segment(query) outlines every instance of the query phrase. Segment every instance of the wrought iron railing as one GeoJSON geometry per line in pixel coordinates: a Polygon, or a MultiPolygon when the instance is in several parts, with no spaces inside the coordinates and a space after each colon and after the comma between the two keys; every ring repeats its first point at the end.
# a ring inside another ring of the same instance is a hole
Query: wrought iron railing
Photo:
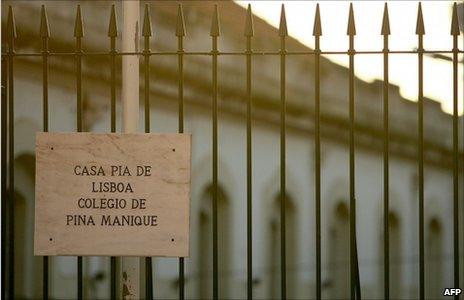
{"type": "MultiPolygon", "coordinates": [[[[118,56],[137,55],[143,58],[144,78],[145,132],[150,132],[150,58],[155,55],[176,56],[178,60],[178,133],[184,132],[184,57],[190,55],[209,56],[212,63],[212,154],[213,204],[212,208],[213,256],[213,299],[219,299],[218,246],[218,90],[218,61],[221,56],[243,56],[246,64],[246,166],[247,264],[247,299],[253,298],[252,257],[253,250],[252,221],[252,108],[253,94],[252,77],[253,57],[262,56],[280,56],[280,178],[281,290],[281,299],[287,298],[286,261],[285,195],[286,187],[286,58],[293,55],[314,56],[314,86],[315,200],[316,298],[321,300],[321,120],[320,116],[321,96],[320,60],[322,55],[336,54],[347,55],[349,59],[349,165],[350,257],[351,299],[361,299],[361,284],[359,277],[356,238],[355,125],[354,62],[357,55],[383,54],[383,168],[384,298],[389,299],[390,270],[389,236],[389,56],[396,54],[418,55],[418,136],[417,161],[418,165],[419,261],[419,298],[425,299],[424,236],[424,125],[423,60],[424,54],[452,54],[453,78],[453,214],[454,287],[459,287],[459,217],[458,196],[460,155],[458,140],[458,55],[464,53],[458,46],[459,27],[456,4],[454,5],[450,32],[453,40],[453,48],[448,50],[426,50],[422,44],[425,32],[421,6],[419,2],[416,30],[418,41],[416,50],[389,50],[390,29],[387,4],[385,6],[381,31],[384,44],[383,50],[356,51],[354,40],[356,33],[353,6],[350,4],[347,33],[349,41],[348,51],[325,51],[320,48],[320,39],[322,32],[320,12],[317,5],[313,30],[315,45],[314,50],[302,51],[288,51],[285,46],[288,36],[285,12],[283,4],[278,33],[280,37],[280,51],[257,50],[252,48],[254,32],[251,6],[247,9],[244,35],[246,43],[246,51],[234,52],[219,51],[218,39],[220,32],[219,12],[216,5],[212,19],[211,34],[212,47],[210,52],[191,52],[184,49],[185,26],[182,6],[179,4],[176,32],[178,43],[177,51],[154,52],[149,48],[152,34],[149,6],[145,7],[142,33],[144,48],[139,52],[118,52],[116,44],[118,33],[114,4],[111,9],[108,33],[110,47],[108,52],[86,52],[82,47],[84,32],[81,10],[78,4],[74,31],[75,51],[67,52],[54,52],[49,49],[50,32],[46,9],[43,5],[41,11],[40,36],[43,50],[39,53],[19,53],[15,51],[16,30],[12,6],[9,7],[6,28],[6,44],[2,46],[2,100],[1,104],[2,168],[2,266],[3,297],[14,299],[14,205],[14,111],[14,66],[16,57],[34,56],[42,58],[43,116],[43,131],[49,131],[49,93],[49,57],[60,56],[75,57],[76,97],[77,112],[76,121],[78,133],[83,130],[82,72],[82,58],[86,56],[105,56],[110,58],[111,71],[110,88],[111,132],[116,132],[116,60],[118,56]],[[6,241],[8,241],[8,258],[6,254],[6,241]]],[[[152,260],[146,257],[146,298],[153,298],[152,260]]],[[[83,257],[77,257],[77,299],[83,299],[83,257]]],[[[49,257],[43,257],[43,299],[49,298],[49,257]]],[[[116,299],[116,257],[111,257],[111,299],[116,299]]],[[[184,258],[179,258],[179,299],[184,299],[184,258]]]]}

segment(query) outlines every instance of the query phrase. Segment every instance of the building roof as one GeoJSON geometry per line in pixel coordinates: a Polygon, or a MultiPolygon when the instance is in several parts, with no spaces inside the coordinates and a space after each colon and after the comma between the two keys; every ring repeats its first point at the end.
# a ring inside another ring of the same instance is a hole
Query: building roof
{"type": "MultiPolygon", "coordinates": [[[[2,1],[2,8],[12,5],[15,13],[18,38],[16,44],[17,52],[40,53],[42,44],[39,32],[41,3],[46,6],[50,28],[50,51],[55,52],[73,52],[75,45],[73,34],[74,22],[77,4],[81,5],[84,24],[83,50],[87,52],[108,52],[109,40],[107,33],[111,6],[113,2],[103,1],[2,1]]],[[[219,39],[219,50],[225,52],[239,52],[245,49],[244,27],[245,23],[245,11],[241,6],[229,1],[208,2],[200,1],[183,1],[186,32],[184,47],[187,52],[211,52],[211,38],[209,34],[214,4],[219,4],[221,31],[219,39]]],[[[323,135],[338,141],[348,141],[348,70],[323,58],[321,64],[321,103],[323,135]]],[[[289,127],[312,133],[314,109],[314,59],[312,55],[295,55],[287,57],[287,110],[289,127]]],[[[279,123],[280,95],[280,67],[278,55],[254,55],[253,60],[253,100],[255,115],[274,123],[279,123]]],[[[383,113],[382,92],[383,82],[368,83],[356,78],[355,83],[357,137],[359,135],[359,144],[382,150],[382,117],[383,113]]],[[[392,151],[415,160],[417,150],[417,104],[401,97],[398,86],[389,85],[391,136],[392,151]]],[[[243,114],[245,107],[245,60],[243,55],[221,55],[219,59],[219,97],[221,109],[243,114]]],[[[450,151],[452,143],[451,117],[442,111],[438,102],[425,99],[425,138],[429,156],[443,164],[450,165],[450,151]]],[[[153,33],[151,43],[152,51],[173,52],[177,50],[177,38],[175,34],[178,2],[157,1],[146,3],[150,4],[153,33]]],[[[209,105],[211,86],[211,58],[207,55],[187,55],[185,65],[186,99],[193,94],[204,105],[209,105]]],[[[167,99],[176,99],[177,63],[174,56],[153,56],[150,67],[153,82],[157,82],[158,93],[167,99]]],[[[256,51],[277,52],[281,42],[277,29],[255,15],[254,19],[255,33],[251,44],[256,51]]],[[[100,56],[89,56],[84,62],[84,73],[105,81],[109,80],[107,61],[100,56]]],[[[288,37],[286,46],[289,51],[306,51],[310,49],[292,37],[288,37]]],[[[52,68],[67,68],[71,73],[74,65],[58,60],[50,60],[52,68]]],[[[7,9],[2,9],[2,45],[5,45],[5,29],[7,9]]],[[[122,22],[121,2],[115,2],[118,24],[122,22]]],[[[142,19],[145,2],[141,0],[141,17],[142,19]]],[[[119,33],[117,48],[121,45],[119,33]]]]}

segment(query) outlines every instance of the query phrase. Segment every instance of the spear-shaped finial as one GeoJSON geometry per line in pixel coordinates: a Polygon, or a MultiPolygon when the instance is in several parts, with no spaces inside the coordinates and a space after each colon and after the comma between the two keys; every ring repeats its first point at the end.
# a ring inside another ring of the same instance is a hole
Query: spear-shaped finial
{"type": "Polygon", "coordinates": [[[284,37],[288,36],[287,24],[286,19],[285,9],[284,4],[282,4],[281,9],[280,21],[279,28],[279,36],[284,37]]]}
{"type": "Polygon", "coordinates": [[[317,4],[316,7],[314,23],[313,30],[313,36],[320,36],[322,35],[322,31],[320,15],[319,4],[317,4]]]}
{"type": "Polygon", "coordinates": [[[254,25],[252,12],[250,3],[248,4],[245,23],[245,28],[244,35],[248,37],[250,37],[254,35],[254,25]]]}
{"type": "Polygon", "coordinates": [[[51,37],[50,36],[50,31],[49,26],[48,19],[45,7],[43,4],[41,7],[41,12],[40,31],[40,37],[45,38],[51,37]]]}
{"type": "Polygon", "coordinates": [[[419,2],[418,7],[418,11],[416,27],[416,35],[424,35],[425,33],[424,23],[423,19],[421,2],[419,2]]]}
{"type": "Polygon", "coordinates": [[[178,9],[177,19],[176,26],[176,36],[179,37],[184,36],[186,35],[185,28],[185,23],[184,19],[183,8],[181,4],[179,4],[178,9]]]}
{"type": "Polygon", "coordinates": [[[456,1],[453,6],[452,17],[450,34],[454,36],[458,36],[460,34],[459,25],[458,14],[457,10],[457,6],[456,1]]]}
{"type": "Polygon", "coordinates": [[[390,31],[389,16],[387,3],[385,3],[384,8],[383,19],[382,24],[381,35],[390,35],[390,31]]]}
{"type": "Polygon", "coordinates": [[[351,36],[356,35],[355,21],[353,8],[353,4],[351,2],[349,8],[348,26],[347,31],[347,35],[351,36]]]}
{"type": "Polygon", "coordinates": [[[211,27],[210,36],[215,37],[219,36],[220,34],[220,30],[219,13],[217,3],[214,8],[213,16],[212,21],[211,27]]]}
{"type": "Polygon", "coordinates": [[[111,8],[110,21],[108,31],[108,37],[117,37],[118,33],[118,31],[116,19],[115,5],[113,4],[111,8]]]}
{"type": "Polygon", "coordinates": [[[9,6],[7,22],[7,33],[9,38],[13,38],[13,39],[17,37],[16,27],[15,22],[15,20],[12,7],[10,6],[9,6]]]}
{"type": "Polygon", "coordinates": [[[152,36],[152,32],[151,19],[149,5],[147,4],[146,3],[145,8],[144,17],[142,29],[142,36],[144,37],[148,37],[152,36]]]}
{"type": "Polygon", "coordinates": [[[83,37],[84,35],[83,22],[81,13],[81,9],[80,5],[77,5],[77,9],[75,21],[74,33],[74,37],[79,38],[83,37]]]}

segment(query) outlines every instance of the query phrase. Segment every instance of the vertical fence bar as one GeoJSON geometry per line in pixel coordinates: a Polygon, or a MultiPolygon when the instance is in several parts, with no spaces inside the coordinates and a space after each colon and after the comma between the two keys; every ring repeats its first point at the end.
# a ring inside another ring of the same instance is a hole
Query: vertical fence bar
{"type": "MultiPolygon", "coordinates": [[[[145,133],[150,133],[150,52],[151,54],[150,46],[150,38],[152,35],[151,17],[150,14],[149,6],[150,5],[146,4],[142,30],[142,35],[144,39],[144,48],[143,52],[144,62],[144,124],[145,133]]],[[[153,299],[153,282],[152,261],[152,257],[145,257],[145,300],[153,299]]]]}
{"type": "MultiPolygon", "coordinates": [[[[116,51],[117,25],[116,18],[115,7],[116,6],[112,5],[111,10],[109,27],[108,32],[108,37],[110,37],[110,51],[111,79],[111,85],[110,89],[111,97],[111,132],[116,132],[116,51]]],[[[112,300],[116,299],[116,257],[111,256],[110,261],[110,270],[111,274],[110,285],[110,295],[112,300]]]]}
{"type": "Polygon", "coordinates": [[[110,23],[108,33],[109,38],[110,36],[110,48],[111,70],[111,132],[116,132],[116,40],[118,33],[116,18],[115,6],[112,4],[110,19],[110,23]]]}
{"type": "MultiPolygon", "coordinates": [[[[42,39],[42,58],[43,80],[42,79],[43,87],[43,131],[48,133],[48,127],[49,123],[48,116],[48,68],[49,70],[48,59],[49,51],[48,46],[50,33],[47,15],[44,4],[41,8],[41,14],[40,35],[42,39]]],[[[48,299],[49,295],[49,260],[47,256],[43,256],[43,288],[42,293],[44,299],[48,299]]]]}
{"type": "Polygon", "coordinates": [[[419,3],[417,20],[416,33],[418,36],[418,184],[419,206],[419,284],[420,282],[419,293],[420,299],[425,299],[425,278],[424,255],[424,155],[423,114],[424,107],[423,100],[423,55],[424,51],[423,44],[423,36],[425,33],[422,12],[421,3],[419,3]]]}
{"type": "Polygon", "coordinates": [[[280,44],[280,98],[281,102],[280,121],[280,197],[281,245],[281,298],[286,300],[286,222],[286,164],[286,38],[288,35],[284,4],[282,4],[281,11],[281,15],[279,28],[280,44]]]}
{"type": "Polygon", "coordinates": [[[78,132],[83,132],[83,113],[82,90],[82,45],[83,29],[83,25],[81,13],[81,8],[78,4],[77,8],[75,24],[74,33],[75,40],[76,44],[75,43],[76,77],[76,104],[77,118],[76,123],[78,132]]]}
{"type": "Polygon", "coordinates": [[[252,259],[252,120],[252,45],[252,38],[254,34],[254,27],[252,13],[250,4],[248,4],[246,17],[245,30],[244,34],[246,38],[246,92],[247,96],[246,145],[247,167],[247,299],[252,299],[253,295],[253,282],[252,259]]]}
{"type": "MultiPolygon", "coordinates": [[[[7,125],[8,127],[7,118],[7,103],[6,105],[7,97],[7,78],[8,74],[7,69],[7,57],[2,55],[2,66],[1,83],[2,87],[1,94],[1,161],[1,230],[1,263],[3,267],[1,270],[1,284],[4,288],[6,285],[6,236],[6,225],[7,211],[6,207],[7,203],[7,170],[8,166],[7,161],[7,125]]],[[[2,298],[6,298],[5,290],[2,290],[1,295],[2,298]]]]}
{"type": "Polygon", "coordinates": [[[14,69],[13,65],[14,59],[14,46],[16,35],[16,28],[14,22],[14,18],[11,6],[9,7],[9,22],[8,47],[8,126],[8,172],[8,203],[7,207],[8,211],[8,270],[9,274],[8,287],[8,299],[14,299],[14,278],[15,274],[14,263],[14,69]]]}
{"type": "MultiPolygon", "coordinates": [[[[176,26],[176,34],[178,41],[178,56],[177,54],[178,60],[178,132],[183,134],[184,130],[184,69],[183,65],[184,61],[184,52],[183,39],[185,35],[185,25],[182,6],[183,5],[179,4],[178,9],[177,21],[176,26]]],[[[184,276],[184,258],[180,256],[179,261],[179,299],[183,300],[185,296],[184,289],[184,276]]]]}
{"type": "Polygon", "coordinates": [[[42,5],[41,10],[41,19],[40,36],[42,39],[42,65],[43,81],[42,79],[43,87],[43,129],[46,133],[48,130],[49,123],[48,118],[48,75],[49,67],[48,63],[49,53],[49,40],[50,34],[48,22],[48,19],[44,5],[42,5]]]}
{"type": "MultiPolygon", "coordinates": [[[[74,36],[76,40],[75,50],[76,70],[76,109],[77,113],[76,120],[77,132],[83,132],[83,114],[82,91],[82,44],[83,30],[81,12],[80,5],[78,5],[77,8],[75,24],[74,32],[74,36]]],[[[82,255],[77,257],[78,291],[78,299],[83,299],[83,259],[82,255]]]]}
{"type": "Polygon", "coordinates": [[[142,31],[142,35],[144,39],[144,48],[143,52],[144,62],[144,115],[145,123],[144,125],[145,133],[150,133],[150,71],[149,73],[150,67],[150,52],[151,54],[150,45],[150,38],[152,34],[151,20],[149,6],[147,3],[145,7],[145,12],[142,31]]]}
{"type": "Polygon", "coordinates": [[[178,9],[178,14],[176,28],[176,34],[178,42],[178,50],[177,48],[178,54],[178,132],[183,134],[184,130],[184,70],[183,66],[184,60],[184,52],[183,39],[185,35],[185,25],[183,13],[183,9],[181,4],[179,4],[178,9]]]}
{"type": "MultiPolygon", "coordinates": [[[[7,104],[8,98],[8,86],[9,84],[8,79],[9,75],[8,68],[9,56],[2,56],[2,74],[1,78],[2,82],[1,109],[1,162],[2,165],[1,172],[1,238],[1,263],[4,267],[1,270],[1,283],[3,287],[6,287],[6,270],[7,265],[6,261],[7,241],[6,230],[7,220],[8,190],[7,172],[8,168],[7,159],[8,136],[7,132],[8,120],[7,104]]],[[[7,32],[8,49],[10,48],[11,40],[16,37],[16,33],[12,8],[13,7],[9,6],[7,24],[7,32]]],[[[1,298],[6,298],[7,294],[5,293],[6,289],[3,289],[1,298]]]]}
{"type": "MultiPolygon", "coordinates": [[[[453,232],[454,236],[453,240],[454,262],[454,286],[459,287],[459,206],[458,202],[459,192],[459,150],[458,127],[458,55],[459,51],[458,46],[458,37],[460,33],[459,28],[457,9],[457,4],[454,3],[453,8],[451,30],[450,32],[453,39],[453,232]]],[[[459,300],[459,294],[455,296],[455,300],[459,300]]]]}
{"type": "Polygon", "coordinates": [[[350,263],[351,299],[360,298],[360,293],[358,269],[357,257],[356,234],[356,211],[355,188],[355,140],[354,142],[355,128],[354,91],[354,57],[355,53],[354,46],[354,37],[356,34],[354,15],[352,2],[350,4],[349,13],[347,34],[349,37],[349,48],[348,52],[349,58],[349,135],[349,179],[350,201],[350,263]]]}
{"type": "Polygon", "coordinates": [[[389,262],[390,258],[389,251],[389,39],[390,31],[388,9],[387,3],[385,3],[381,34],[383,37],[384,46],[383,51],[383,124],[384,128],[383,145],[383,183],[384,217],[384,299],[388,300],[390,296],[389,295],[389,262]]]}
{"type": "Polygon", "coordinates": [[[315,199],[316,245],[316,298],[321,300],[321,155],[320,157],[321,149],[320,124],[320,57],[321,53],[320,44],[320,37],[322,32],[319,5],[317,3],[313,31],[313,35],[315,39],[314,73],[315,75],[314,89],[315,93],[315,116],[314,118],[315,134],[315,199]]]}
{"type": "MultiPolygon", "coordinates": [[[[6,279],[6,260],[5,262],[6,254],[6,221],[7,215],[6,211],[7,195],[7,143],[7,103],[6,105],[7,97],[7,75],[8,77],[7,68],[7,57],[2,55],[2,66],[1,83],[2,87],[1,94],[1,160],[1,233],[1,264],[4,266],[1,270],[1,284],[5,287],[6,279]]],[[[1,297],[6,298],[4,291],[2,291],[1,297]]]]}
{"type": "Polygon", "coordinates": [[[218,147],[217,124],[217,116],[218,110],[217,106],[218,88],[217,78],[218,60],[218,47],[217,40],[220,33],[218,8],[215,4],[210,35],[212,38],[212,49],[211,53],[212,57],[212,129],[213,167],[212,173],[213,181],[213,201],[212,205],[213,211],[213,263],[213,298],[218,299],[219,292],[218,279],[218,209],[217,205],[218,189],[218,147]]]}

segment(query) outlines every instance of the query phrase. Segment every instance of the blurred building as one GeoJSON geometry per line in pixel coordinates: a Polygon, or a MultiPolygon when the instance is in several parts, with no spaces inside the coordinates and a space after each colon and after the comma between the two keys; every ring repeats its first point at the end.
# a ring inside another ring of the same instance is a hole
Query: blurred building
{"type": "MultiPolygon", "coordinates": [[[[311,55],[296,55],[287,57],[287,257],[289,298],[315,298],[315,280],[314,135],[314,61],[311,55]]],[[[246,105],[245,60],[244,56],[220,55],[219,60],[219,234],[220,298],[246,298],[246,105]]],[[[279,169],[280,73],[278,56],[253,56],[253,264],[255,298],[263,299],[277,298],[280,294],[279,169]]],[[[322,156],[322,263],[323,297],[327,299],[346,298],[349,292],[348,70],[323,58],[321,66],[322,156]]],[[[383,124],[382,81],[369,83],[355,80],[356,112],[356,171],[358,246],[360,277],[363,296],[367,299],[383,298],[383,124]]],[[[419,281],[417,154],[417,104],[402,98],[397,85],[390,87],[391,160],[390,168],[390,212],[391,298],[417,298],[419,281]]],[[[211,135],[211,60],[209,56],[187,55],[185,59],[185,127],[193,136],[191,219],[191,256],[186,261],[186,297],[193,299],[210,298],[212,294],[211,135]]],[[[42,130],[42,57],[15,57],[15,179],[17,196],[15,200],[16,286],[18,298],[30,299],[41,298],[41,257],[33,257],[34,185],[34,133],[42,130]]],[[[440,298],[442,287],[453,287],[452,234],[452,118],[441,111],[439,103],[425,99],[425,221],[427,293],[440,298]]],[[[42,42],[39,35],[40,5],[46,4],[51,31],[50,48],[51,52],[74,52],[73,31],[76,5],[81,4],[85,28],[82,48],[87,52],[107,52],[110,46],[107,32],[111,2],[67,1],[2,1],[2,52],[6,44],[5,28],[8,4],[14,7],[18,35],[16,52],[40,53],[42,42]]],[[[177,132],[177,56],[157,55],[150,58],[152,132],[177,132]]],[[[83,56],[84,126],[86,131],[105,132],[110,129],[110,59],[106,56],[83,56]]],[[[49,87],[50,131],[76,131],[75,61],[72,55],[51,57],[49,87]]],[[[185,1],[184,7],[187,35],[185,39],[185,51],[211,51],[210,27],[213,3],[185,1]]],[[[175,32],[177,5],[167,2],[151,2],[154,37],[150,46],[157,51],[176,51],[177,43],[175,32]]],[[[232,2],[219,2],[222,33],[218,40],[220,51],[244,51],[244,36],[245,10],[232,2]]],[[[76,257],[55,257],[51,259],[50,291],[53,298],[66,299],[76,298],[76,257]]],[[[109,297],[109,257],[89,257],[84,259],[85,294],[88,299],[105,299],[109,297]]],[[[154,298],[177,298],[177,259],[154,259],[154,298]]],[[[277,51],[281,42],[275,28],[255,17],[254,49],[277,51]]],[[[287,46],[289,51],[308,51],[307,47],[289,36],[287,46]]],[[[118,22],[122,21],[121,3],[117,2],[118,22]]],[[[143,123],[143,104],[141,100],[140,113],[140,129],[143,123]]],[[[120,63],[118,59],[118,89],[120,85],[120,63]]],[[[119,129],[121,105],[117,103],[119,129]]]]}

